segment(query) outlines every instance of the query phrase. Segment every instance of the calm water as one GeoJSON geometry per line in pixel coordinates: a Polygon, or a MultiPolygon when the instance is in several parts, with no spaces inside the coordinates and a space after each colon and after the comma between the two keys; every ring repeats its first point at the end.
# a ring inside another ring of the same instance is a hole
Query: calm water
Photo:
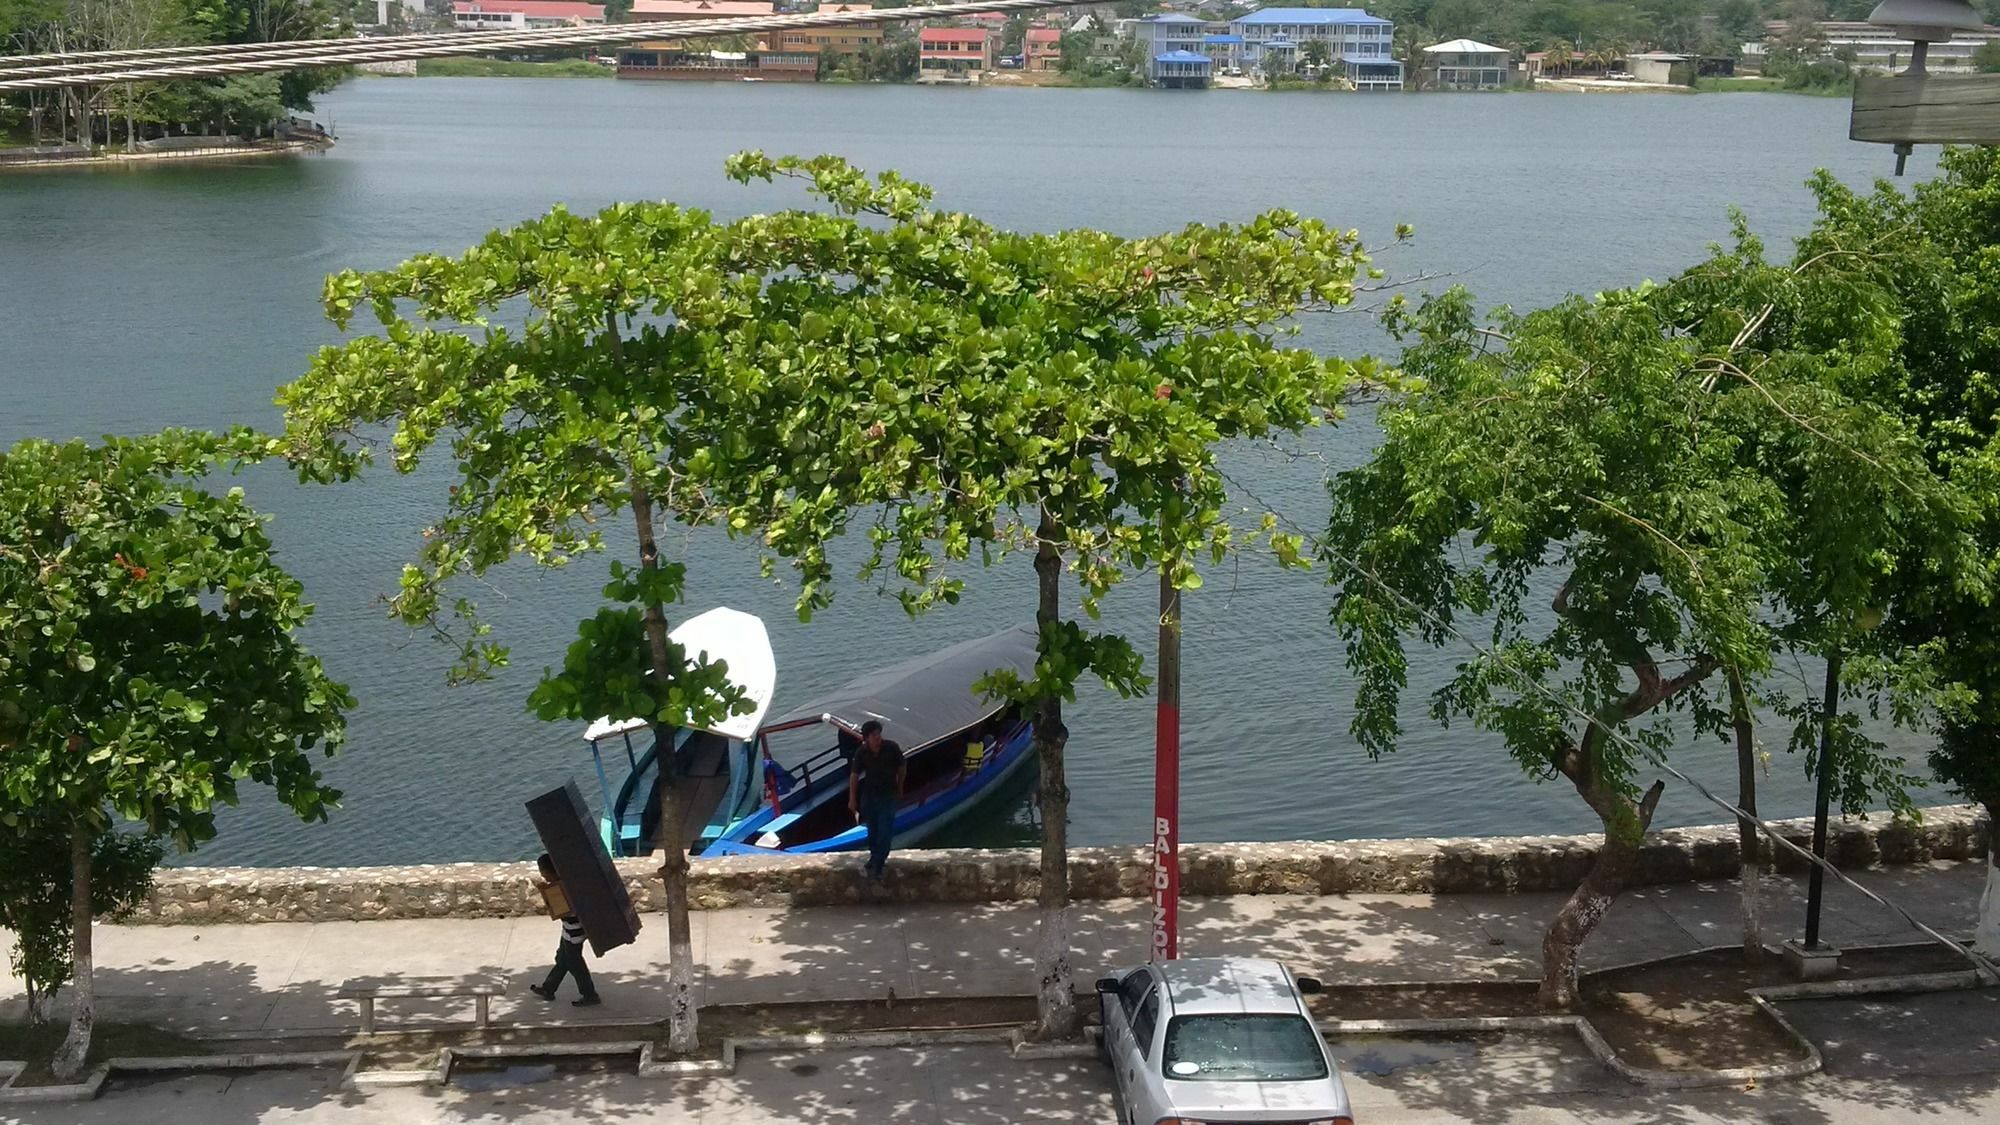
{"type": "MultiPolygon", "coordinates": [[[[321,277],[341,267],[384,267],[418,250],[452,251],[559,202],[584,210],[623,198],[666,197],[729,215],[795,204],[789,189],[728,184],[719,165],[734,150],[837,154],[933,182],[943,203],[1022,229],[1090,225],[1136,234],[1287,206],[1386,240],[1398,221],[1416,225],[1418,242],[1384,260],[1398,274],[1469,285],[1486,301],[1524,306],[1678,271],[1727,231],[1726,207],[1738,204],[1774,243],[1804,230],[1812,211],[1801,181],[1817,166],[1857,183],[1888,171],[1887,150],[1846,142],[1846,101],[1756,95],[1395,97],[666,84],[464,79],[355,81],[323,101],[343,142],[331,154],[290,163],[0,178],[0,443],[180,425],[276,424],[270,395],[334,335],[316,306],[321,277]]],[[[448,690],[443,650],[382,620],[379,597],[414,550],[443,483],[438,475],[308,491],[272,470],[245,481],[319,609],[310,641],[360,698],[348,751],[328,768],[348,797],[329,825],[303,827],[255,790],[200,858],[214,863],[368,863],[520,857],[533,839],[519,801],[570,774],[595,792],[578,730],[533,721],[520,700],[590,610],[604,571],[595,560],[554,576],[519,567],[495,575],[483,597],[515,662],[496,683],[448,690]]],[[[1248,561],[1217,574],[1187,603],[1184,802],[1189,839],[1278,839],[1584,830],[1595,822],[1566,786],[1535,786],[1479,732],[1438,729],[1412,707],[1409,737],[1396,760],[1370,764],[1345,735],[1351,692],[1317,581],[1248,561]]],[[[725,603],[765,615],[778,656],[780,709],[864,668],[995,629],[1032,614],[1032,576],[1024,565],[979,576],[967,600],[914,623],[872,590],[850,586],[808,627],[791,618],[789,590],[756,580],[750,554],[711,535],[675,535],[670,548],[689,563],[691,611],[725,603]]],[[[1086,688],[1072,712],[1073,840],[1084,845],[1143,841],[1150,808],[1151,706],[1086,688]]],[[[1244,449],[1231,466],[1248,494],[1310,527],[1325,518],[1320,465],[1244,449]]],[[[1808,790],[1776,731],[1764,809],[1786,815],[1809,809],[1808,790]]],[[[1309,442],[1328,465],[1354,464],[1373,440],[1362,416],[1309,442]]],[[[1106,618],[1150,643],[1152,586],[1114,597],[1106,618]]],[[[1311,326],[1309,340],[1328,349],[1375,346],[1362,317],[1311,326]]],[[[1734,758],[1720,745],[1694,745],[1681,761],[1730,789],[1734,758]]],[[[1717,819],[1679,785],[1661,807],[1667,824],[1717,819]]],[[[1436,686],[1462,653],[1419,654],[1412,695],[1436,686]]],[[[1032,828],[1019,808],[974,839],[1016,839],[1032,828]]]]}

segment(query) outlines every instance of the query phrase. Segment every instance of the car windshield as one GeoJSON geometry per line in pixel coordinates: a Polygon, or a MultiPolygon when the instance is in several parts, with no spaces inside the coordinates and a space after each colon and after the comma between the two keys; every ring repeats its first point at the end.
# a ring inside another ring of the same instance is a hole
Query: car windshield
{"type": "Polygon", "coordinates": [[[1178,1017],[1169,1024],[1162,1060],[1164,1076],[1178,1081],[1299,1081],[1326,1078],[1328,1067],[1317,1035],[1307,1019],[1294,1015],[1216,1015],[1178,1017]]]}

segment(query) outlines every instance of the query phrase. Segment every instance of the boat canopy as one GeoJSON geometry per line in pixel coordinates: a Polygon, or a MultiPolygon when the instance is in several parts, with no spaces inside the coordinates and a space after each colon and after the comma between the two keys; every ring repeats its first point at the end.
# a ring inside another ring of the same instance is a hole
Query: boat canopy
{"type": "Polygon", "coordinates": [[[854,734],[871,718],[883,722],[885,735],[911,751],[978,723],[999,711],[1005,704],[986,699],[970,685],[994,670],[1012,670],[1025,679],[1032,677],[1036,658],[1037,630],[1031,625],[1020,625],[871,673],[819,699],[792,710],[764,727],[768,731],[793,728],[817,722],[833,725],[854,734]]]}
{"type": "MultiPolygon", "coordinates": [[[[750,712],[731,716],[705,730],[739,742],[750,740],[762,724],[775,692],[775,660],[764,624],[756,615],[720,606],[685,622],[668,634],[691,658],[727,662],[729,680],[747,695],[754,707],[750,712]]],[[[615,721],[605,716],[591,723],[583,736],[591,743],[649,726],[647,720],[637,718],[615,721]]]]}

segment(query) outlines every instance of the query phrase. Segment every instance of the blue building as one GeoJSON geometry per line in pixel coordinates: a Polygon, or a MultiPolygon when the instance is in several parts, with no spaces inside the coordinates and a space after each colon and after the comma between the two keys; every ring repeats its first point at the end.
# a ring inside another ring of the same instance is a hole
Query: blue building
{"type": "Polygon", "coordinates": [[[1241,36],[1231,33],[1216,34],[1211,33],[1204,35],[1202,49],[1210,58],[1212,67],[1228,69],[1240,68],[1242,64],[1242,51],[1244,42],[1241,36]]]}
{"type": "Polygon", "coordinates": [[[1144,60],[1145,78],[1154,86],[1207,86],[1210,72],[1209,60],[1204,43],[1207,33],[1205,22],[1195,17],[1179,14],[1164,14],[1128,21],[1128,26],[1144,60]],[[1179,57],[1190,54],[1200,61],[1199,75],[1193,74],[1194,60],[1179,57]]]}
{"type": "Polygon", "coordinates": [[[1298,65],[1300,49],[1308,42],[1325,42],[1328,57],[1359,90],[1402,89],[1402,64],[1393,57],[1393,22],[1356,8],[1266,8],[1250,12],[1230,22],[1230,33],[1241,37],[1243,66],[1266,70],[1266,56],[1278,68],[1298,65]]]}
{"type": "Polygon", "coordinates": [[[1184,50],[1172,50],[1148,58],[1148,76],[1152,85],[1164,88],[1207,88],[1211,73],[1211,60],[1207,54],[1184,50]]]}

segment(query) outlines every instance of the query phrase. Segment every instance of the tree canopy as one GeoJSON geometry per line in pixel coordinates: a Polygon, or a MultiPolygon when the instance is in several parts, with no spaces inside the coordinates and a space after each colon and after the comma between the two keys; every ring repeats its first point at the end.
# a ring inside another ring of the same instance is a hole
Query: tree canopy
{"type": "Polygon", "coordinates": [[[130,905],[160,853],[148,839],[113,839],[119,816],[190,849],[213,834],[216,805],[236,803],[241,781],[264,784],[305,820],[322,820],[339,795],[320,775],[311,751],[338,747],[353,700],[296,638],[310,613],[299,585],[278,564],[262,518],[235,488],[219,494],[204,488],[204,477],[260,447],[254,437],[171,431],[92,443],[27,440],[0,454],[0,718],[0,837],[11,856],[0,878],[33,896],[9,909],[9,923],[36,927],[20,939],[21,968],[38,987],[51,990],[74,967],[78,986],[68,1034],[51,1067],[60,1079],[80,1073],[92,1039],[91,924],[96,914],[130,905]],[[71,905],[66,920],[51,898],[65,888],[71,905]]]}
{"type": "Polygon", "coordinates": [[[80,442],[24,441],[0,456],[0,675],[11,689],[0,697],[0,824],[12,824],[24,810],[100,824],[105,807],[189,848],[212,836],[215,806],[235,803],[242,780],[272,786],[280,800],[307,819],[322,820],[340,794],[324,782],[308,751],[338,747],[351,698],[294,636],[311,614],[298,583],[279,566],[261,517],[238,489],[210,493],[202,479],[233,459],[230,441],[194,431],[167,431],[159,435],[80,442]]]}
{"type": "MultiPolygon", "coordinates": [[[[1531,777],[1567,780],[1606,825],[1599,865],[1551,929],[1545,948],[1544,1001],[1564,1007],[1574,999],[1574,950],[1618,889],[1661,791],[1641,788],[1642,752],[1665,753],[1673,742],[1667,714],[1682,712],[1697,729],[1721,732],[1729,716],[1708,685],[1720,668],[1756,679],[1779,650],[1856,653],[1849,686],[1884,697],[1899,719],[1918,723],[1955,697],[1934,670],[1935,646],[1904,644],[1873,629],[1904,584],[1921,580],[1980,597],[1988,586],[1970,498],[1930,472],[1914,429],[1870,400],[1895,371],[1899,320],[1864,248],[1810,253],[1776,266],[1739,224],[1735,246],[1671,283],[1576,298],[1524,316],[1502,310],[1482,329],[1466,294],[1455,291],[1391,322],[1408,346],[1402,364],[1422,389],[1381,413],[1385,441],[1372,462],[1337,478],[1325,554],[1337,592],[1334,615],[1360,686],[1354,732],[1371,754],[1390,753],[1397,741],[1407,639],[1441,646],[1470,631],[1485,643],[1432,699],[1432,716],[1493,729],[1531,777]]],[[[1849,804],[1885,797],[1907,807],[1901,766],[1849,726],[1837,767],[1849,804]]]]}

